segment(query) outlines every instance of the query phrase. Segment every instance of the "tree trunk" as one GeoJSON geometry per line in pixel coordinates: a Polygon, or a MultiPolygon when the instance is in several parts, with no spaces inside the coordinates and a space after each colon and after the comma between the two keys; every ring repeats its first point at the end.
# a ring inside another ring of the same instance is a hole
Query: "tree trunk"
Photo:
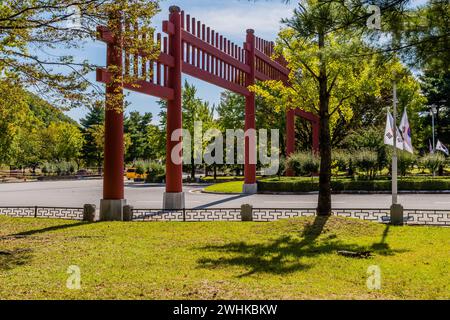
{"type": "MultiPolygon", "coordinates": [[[[319,183],[319,192],[317,214],[321,216],[327,216],[331,214],[331,140],[329,118],[330,118],[329,111],[329,98],[327,72],[325,62],[322,61],[320,68],[319,80],[319,91],[320,89],[319,101],[320,135],[319,133],[320,141],[320,148],[319,146],[321,161],[319,183]]],[[[325,45],[324,39],[325,37],[323,32],[319,32],[319,48],[323,49],[325,45]]]]}

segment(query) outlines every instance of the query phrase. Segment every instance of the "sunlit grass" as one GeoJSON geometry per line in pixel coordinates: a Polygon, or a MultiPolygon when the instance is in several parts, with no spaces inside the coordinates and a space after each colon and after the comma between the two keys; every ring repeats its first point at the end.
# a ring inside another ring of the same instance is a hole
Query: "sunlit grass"
{"type": "Polygon", "coordinates": [[[244,182],[242,181],[231,181],[233,182],[229,182],[214,184],[203,189],[208,192],[223,193],[242,193],[243,189],[243,186],[244,182]]]}
{"type": "Polygon", "coordinates": [[[434,227],[393,227],[357,220],[334,217],[327,219],[302,218],[268,223],[221,222],[187,223],[100,223],[90,224],[57,220],[0,218],[0,299],[263,299],[359,299],[450,299],[450,229],[434,227]],[[366,287],[367,270],[372,264],[381,267],[381,290],[371,290],[366,287]],[[67,270],[70,265],[79,266],[81,273],[81,290],[69,290],[66,286],[67,270]],[[368,259],[356,259],[339,255],[338,250],[371,251],[372,257],[368,259]]]}

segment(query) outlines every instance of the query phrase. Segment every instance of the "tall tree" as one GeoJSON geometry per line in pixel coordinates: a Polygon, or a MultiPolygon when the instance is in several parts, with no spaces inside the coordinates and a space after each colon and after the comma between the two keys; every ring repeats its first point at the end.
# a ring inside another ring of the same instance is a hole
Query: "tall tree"
{"type": "Polygon", "coordinates": [[[445,144],[450,144],[450,71],[439,71],[431,68],[425,70],[422,76],[420,77],[423,94],[427,100],[426,107],[425,104],[422,110],[427,116],[423,118],[424,126],[429,129],[426,131],[427,136],[423,137],[423,142],[427,144],[432,134],[431,130],[431,114],[429,113],[431,106],[435,107],[437,112],[436,115],[436,132],[439,139],[445,144]]]}
{"type": "Polygon", "coordinates": [[[369,57],[362,59],[357,56],[371,52],[362,39],[360,27],[358,24],[353,25],[348,22],[362,10],[359,6],[355,11],[350,11],[343,2],[336,1],[304,0],[299,3],[299,8],[294,11],[294,17],[284,21],[287,27],[280,33],[276,50],[278,54],[283,54],[287,60],[292,71],[289,78],[290,86],[286,88],[282,82],[271,81],[255,86],[254,90],[280,108],[294,108],[302,105],[306,110],[316,113],[320,119],[320,158],[321,156],[319,195],[317,211],[320,215],[331,215],[331,165],[332,127],[336,127],[339,119],[350,120],[353,116],[352,104],[359,100],[366,95],[379,95],[379,89],[376,76],[378,57],[372,53],[369,57]]]}
{"type": "Polygon", "coordinates": [[[126,161],[133,161],[139,159],[155,160],[160,156],[159,143],[156,139],[159,139],[159,131],[157,126],[151,123],[153,117],[151,113],[146,113],[142,115],[138,112],[131,112],[129,116],[125,120],[124,129],[125,127],[125,132],[130,138],[131,142],[126,155],[126,161]]]}
{"type": "Polygon", "coordinates": [[[41,134],[41,139],[43,146],[43,155],[46,161],[70,161],[78,159],[81,155],[84,139],[81,131],[78,126],[64,122],[52,122],[41,134]]]}
{"type": "MultiPolygon", "coordinates": [[[[141,32],[151,34],[154,30],[151,25],[152,19],[158,10],[158,1],[140,0],[6,0],[0,2],[0,74],[12,78],[19,79],[22,84],[32,87],[42,95],[58,101],[58,105],[68,107],[88,105],[95,101],[94,96],[85,94],[90,87],[96,85],[88,81],[86,74],[97,67],[85,60],[80,61],[70,54],[58,54],[55,48],[64,48],[68,52],[73,49],[78,49],[88,40],[94,40],[97,35],[96,26],[101,25],[107,25],[115,36],[120,36],[130,52],[134,53],[139,50],[147,55],[146,59],[152,59],[160,52],[156,44],[141,37],[137,37],[133,28],[125,29],[120,27],[119,20],[126,21],[132,26],[138,24],[141,32]]],[[[103,90],[93,92],[102,94],[103,90]]],[[[139,75],[131,76],[137,79],[139,75]]]]}
{"type": "MultiPolygon", "coordinates": [[[[245,107],[245,97],[241,95],[228,91],[226,91],[221,93],[221,100],[217,109],[218,116],[217,123],[224,135],[226,134],[226,130],[230,129],[234,130],[239,129],[244,129],[245,107]]],[[[285,110],[275,109],[261,96],[256,96],[256,129],[278,129],[280,136],[280,155],[285,155],[285,129],[286,123],[285,110]]],[[[231,165],[230,169],[234,169],[238,176],[243,169],[243,165],[231,165]]],[[[237,159],[236,154],[234,159],[237,159]]]]}
{"type": "MultiPolygon", "coordinates": [[[[195,86],[190,84],[186,81],[185,81],[183,89],[182,100],[183,129],[186,129],[189,133],[192,139],[190,148],[191,152],[191,160],[189,166],[191,173],[191,178],[195,179],[197,165],[195,162],[195,157],[197,153],[203,155],[203,149],[207,142],[203,141],[202,150],[198,150],[197,146],[194,143],[194,128],[196,122],[202,122],[202,135],[213,126],[214,122],[213,116],[214,112],[214,109],[210,107],[208,102],[205,102],[197,96],[197,90],[195,86]]],[[[160,101],[161,111],[159,115],[160,117],[160,123],[161,131],[164,135],[166,130],[167,103],[164,101],[160,101]]],[[[186,139],[182,145],[186,146],[186,139]]],[[[161,139],[164,141],[165,137],[161,139]]]]}
{"type": "Polygon", "coordinates": [[[83,128],[84,141],[85,141],[82,152],[83,158],[86,163],[86,165],[91,166],[95,165],[98,168],[102,167],[103,159],[103,143],[99,145],[96,140],[95,132],[99,131],[94,129],[99,126],[103,126],[105,117],[104,107],[100,104],[96,104],[90,107],[89,106],[89,111],[84,118],[81,119],[80,122],[83,128]]]}
{"type": "Polygon", "coordinates": [[[0,164],[10,164],[19,145],[17,143],[19,130],[26,122],[26,120],[29,115],[29,110],[27,105],[23,98],[23,92],[18,85],[14,82],[2,79],[0,79],[0,164]]]}

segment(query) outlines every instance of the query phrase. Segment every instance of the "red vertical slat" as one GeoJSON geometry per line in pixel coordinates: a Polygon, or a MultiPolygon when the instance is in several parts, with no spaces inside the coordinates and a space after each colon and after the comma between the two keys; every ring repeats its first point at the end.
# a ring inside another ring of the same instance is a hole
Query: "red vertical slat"
{"type": "MultiPolygon", "coordinates": [[[[191,49],[190,51],[191,46],[188,42],[186,45],[186,62],[189,63],[190,63],[191,59],[190,57],[191,53],[191,49]]],[[[189,13],[186,17],[186,31],[190,33],[191,29],[190,30],[191,20],[189,13]]]]}
{"type": "MultiPolygon", "coordinates": [[[[216,70],[215,65],[216,59],[214,55],[212,55],[211,58],[211,72],[212,74],[216,74],[216,70]]],[[[214,30],[212,30],[211,33],[211,42],[212,46],[216,47],[216,35],[214,30]]]]}
{"type": "MultiPolygon", "coordinates": [[[[130,72],[130,55],[126,49],[125,51],[125,59],[124,63],[125,65],[124,72],[125,76],[129,76],[130,72]]],[[[130,30],[130,26],[128,21],[126,21],[125,24],[125,33],[128,37],[130,30]]]]}
{"type": "MultiPolygon", "coordinates": [[[[196,56],[196,52],[197,48],[194,46],[192,46],[192,57],[191,64],[195,66],[196,56]]],[[[193,17],[191,21],[192,21],[192,28],[191,33],[194,35],[196,35],[196,19],[193,17]]]]}
{"type": "MultiPolygon", "coordinates": [[[[219,75],[222,79],[223,77],[223,64],[221,60],[219,62],[219,75]]],[[[222,35],[220,35],[219,46],[220,44],[220,50],[223,51],[223,40],[224,40],[222,35]]]]}
{"type": "MultiPolygon", "coordinates": [[[[207,27],[207,43],[211,45],[211,32],[210,27],[207,27]]],[[[211,55],[208,54],[207,57],[207,64],[206,68],[208,72],[211,72],[210,68],[211,60],[210,62],[211,58],[211,55]]]]}
{"type": "MultiPolygon", "coordinates": [[[[215,57],[215,75],[219,76],[219,62],[217,57],[215,57]]],[[[217,32],[215,35],[215,47],[218,48],[219,48],[219,35],[217,32]]]]}
{"type": "MultiPolygon", "coordinates": [[[[142,57],[141,60],[141,68],[142,78],[143,80],[147,80],[147,63],[148,59],[146,57],[142,57]]],[[[147,41],[147,34],[143,32],[142,37],[143,42],[147,41]]],[[[150,66],[150,77],[152,74],[152,69],[150,66]]],[[[150,65],[151,67],[152,63],[150,60],[150,65]]],[[[152,39],[151,39],[152,41],[154,40],[152,39]]]]}
{"type": "MultiPolygon", "coordinates": [[[[205,52],[202,52],[202,70],[205,70],[206,62],[205,60],[206,56],[205,52]]],[[[206,37],[205,35],[206,31],[205,27],[206,28],[204,24],[202,24],[202,41],[206,41],[206,37]]]]}
{"type": "MultiPolygon", "coordinates": [[[[231,65],[229,64],[227,64],[227,80],[231,81],[231,65]]],[[[231,43],[229,39],[227,42],[227,49],[228,55],[231,55],[231,43]]]]}
{"type": "MultiPolygon", "coordinates": [[[[168,66],[164,65],[164,86],[167,87],[168,85],[168,66]]],[[[167,37],[164,37],[163,42],[163,47],[164,53],[168,54],[168,41],[167,37]]]]}
{"type": "MultiPolygon", "coordinates": [[[[133,58],[133,72],[135,77],[137,77],[139,74],[139,55],[136,53],[133,58]]],[[[138,26],[136,22],[133,27],[133,37],[138,37],[138,26]]]]}
{"type": "MultiPolygon", "coordinates": [[[[239,79],[239,75],[240,69],[238,68],[236,68],[235,73],[235,83],[240,84],[239,79]]],[[[239,57],[240,49],[238,45],[235,46],[235,52],[236,58],[239,62],[240,60],[240,55],[239,57]]]]}
{"type": "MultiPolygon", "coordinates": [[[[157,67],[156,74],[156,82],[158,85],[162,85],[161,80],[161,65],[158,60],[156,67],[157,67]]],[[[157,39],[159,50],[160,52],[161,50],[161,33],[157,33],[157,39]]]]}
{"type": "Polygon", "coordinates": [[[185,10],[181,11],[181,27],[184,31],[185,27],[185,11],[183,11],[185,10]]]}
{"type": "MultiPolygon", "coordinates": [[[[201,39],[201,22],[199,21],[197,21],[197,38],[201,39]]],[[[199,68],[201,67],[200,63],[201,57],[201,49],[200,51],[198,47],[197,50],[197,67],[199,68]]]]}

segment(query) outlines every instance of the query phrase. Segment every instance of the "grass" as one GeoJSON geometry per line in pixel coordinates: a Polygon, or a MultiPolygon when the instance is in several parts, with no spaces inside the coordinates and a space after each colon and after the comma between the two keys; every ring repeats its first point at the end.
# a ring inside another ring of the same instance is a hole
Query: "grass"
{"type": "Polygon", "coordinates": [[[232,181],[230,182],[220,183],[209,186],[203,189],[206,191],[209,192],[224,193],[237,194],[242,193],[244,181],[232,181]]]}
{"type": "Polygon", "coordinates": [[[326,218],[303,218],[266,223],[218,222],[192,223],[85,223],[57,220],[0,217],[0,299],[304,299],[450,299],[450,229],[434,227],[391,227],[359,220],[334,217],[326,218]],[[368,266],[378,265],[382,271],[381,290],[369,290],[366,285],[368,266]],[[80,266],[81,274],[81,290],[66,289],[67,270],[70,265],[80,266]],[[373,257],[366,259],[358,259],[338,255],[337,250],[370,251],[373,257]]]}

